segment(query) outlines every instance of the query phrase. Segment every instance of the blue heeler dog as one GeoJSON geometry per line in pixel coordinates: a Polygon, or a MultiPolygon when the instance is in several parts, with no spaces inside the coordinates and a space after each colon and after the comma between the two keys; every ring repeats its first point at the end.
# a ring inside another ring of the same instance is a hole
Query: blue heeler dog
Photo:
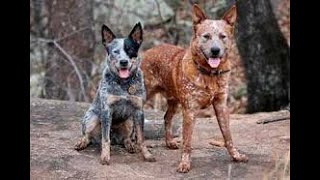
{"type": "Polygon", "coordinates": [[[144,160],[152,162],[156,160],[148,150],[144,142],[143,128],[144,124],[144,116],[143,105],[146,97],[142,72],[140,69],[140,59],[138,56],[138,51],[143,40],[143,30],[139,21],[134,27],[127,38],[117,38],[111,30],[104,24],[101,31],[102,42],[107,52],[106,65],[94,100],[82,119],[82,137],[75,146],[75,150],[81,150],[87,147],[92,140],[101,139],[102,148],[101,153],[101,164],[109,164],[110,160],[110,149],[111,141],[122,144],[131,153],[138,151],[142,153],[144,160]]]}

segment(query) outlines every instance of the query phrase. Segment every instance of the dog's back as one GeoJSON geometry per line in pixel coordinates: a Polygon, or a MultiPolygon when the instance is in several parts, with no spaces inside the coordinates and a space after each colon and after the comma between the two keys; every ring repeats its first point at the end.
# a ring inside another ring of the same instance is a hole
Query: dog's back
{"type": "Polygon", "coordinates": [[[141,68],[144,74],[144,81],[147,88],[147,99],[151,98],[154,94],[159,92],[168,98],[172,97],[174,92],[174,88],[169,88],[174,86],[173,78],[175,78],[175,67],[179,66],[179,62],[183,57],[185,53],[185,49],[180,47],[168,44],[163,44],[154,47],[144,52],[141,65],[141,68]]]}

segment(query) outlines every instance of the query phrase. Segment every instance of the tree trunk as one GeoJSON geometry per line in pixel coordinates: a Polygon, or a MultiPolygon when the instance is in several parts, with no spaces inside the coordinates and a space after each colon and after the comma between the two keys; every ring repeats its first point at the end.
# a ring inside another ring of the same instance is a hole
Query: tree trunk
{"type": "Polygon", "coordinates": [[[45,75],[45,79],[44,98],[65,100],[80,101],[87,100],[88,92],[87,88],[91,70],[94,52],[94,32],[92,31],[93,23],[93,1],[61,0],[46,0],[46,7],[48,8],[49,18],[48,35],[50,39],[55,39],[65,52],[70,55],[75,64],[72,64],[70,60],[57,46],[52,43],[48,54],[48,58],[45,66],[46,70],[45,75]],[[77,74],[76,68],[81,72],[77,74]],[[83,82],[81,84],[80,82],[81,77],[83,82]],[[85,92],[82,92],[82,86],[85,92]]]}
{"type": "Polygon", "coordinates": [[[247,88],[248,100],[247,113],[250,113],[262,111],[273,111],[278,110],[288,105],[289,101],[290,79],[290,49],[280,30],[275,17],[269,0],[251,0],[249,1],[243,0],[241,1],[236,1],[238,17],[238,22],[235,33],[238,49],[245,68],[245,73],[247,81],[247,88]]]}

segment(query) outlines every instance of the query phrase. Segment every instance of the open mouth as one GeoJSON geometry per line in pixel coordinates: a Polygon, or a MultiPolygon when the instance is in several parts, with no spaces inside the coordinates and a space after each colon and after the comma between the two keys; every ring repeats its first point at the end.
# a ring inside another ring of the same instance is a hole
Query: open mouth
{"type": "Polygon", "coordinates": [[[211,68],[217,68],[219,65],[221,61],[221,57],[215,56],[217,57],[210,57],[208,58],[205,53],[201,50],[202,55],[204,56],[207,61],[207,62],[211,68]]]}
{"type": "Polygon", "coordinates": [[[221,61],[221,58],[217,57],[212,57],[208,59],[207,62],[210,66],[212,68],[217,68],[219,65],[221,61]]]}
{"type": "Polygon", "coordinates": [[[118,69],[118,74],[120,78],[128,78],[130,74],[130,72],[128,68],[122,68],[118,69]]]}

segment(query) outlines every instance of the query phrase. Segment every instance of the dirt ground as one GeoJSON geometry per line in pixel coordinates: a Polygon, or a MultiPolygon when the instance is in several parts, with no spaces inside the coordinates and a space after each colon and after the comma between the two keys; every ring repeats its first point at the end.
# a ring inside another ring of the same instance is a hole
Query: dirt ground
{"type": "MultiPolygon", "coordinates": [[[[193,145],[191,171],[185,174],[176,173],[176,168],[179,162],[181,150],[170,150],[166,148],[164,143],[163,138],[153,139],[147,139],[146,142],[150,147],[151,152],[156,156],[158,162],[144,162],[139,154],[129,154],[121,147],[117,146],[113,146],[111,150],[111,164],[108,166],[99,164],[100,148],[98,145],[93,145],[80,152],[73,150],[73,146],[80,136],[80,124],[79,120],[88,104],[34,99],[30,99],[30,179],[132,179],[240,179],[251,180],[262,179],[268,177],[268,179],[279,177],[285,167],[282,163],[288,163],[289,159],[283,161],[280,159],[287,156],[290,149],[290,119],[266,124],[257,124],[256,121],[290,114],[286,111],[281,111],[269,113],[259,113],[248,115],[247,114],[239,115],[235,114],[231,115],[230,126],[232,132],[234,143],[240,151],[246,154],[249,158],[249,162],[245,163],[240,163],[232,162],[225,148],[211,146],[208,142],[213,138],[221,139],[221,134],[215,118],[202,118],[197,120],[193,136],[192,147],[193,145]]],[[[153,120],[163,118],[163,112],[146,111],[146,119],[153,120]]],[[[181,121],[180,116],[176,116],[177,122],[181,121]]]]}

